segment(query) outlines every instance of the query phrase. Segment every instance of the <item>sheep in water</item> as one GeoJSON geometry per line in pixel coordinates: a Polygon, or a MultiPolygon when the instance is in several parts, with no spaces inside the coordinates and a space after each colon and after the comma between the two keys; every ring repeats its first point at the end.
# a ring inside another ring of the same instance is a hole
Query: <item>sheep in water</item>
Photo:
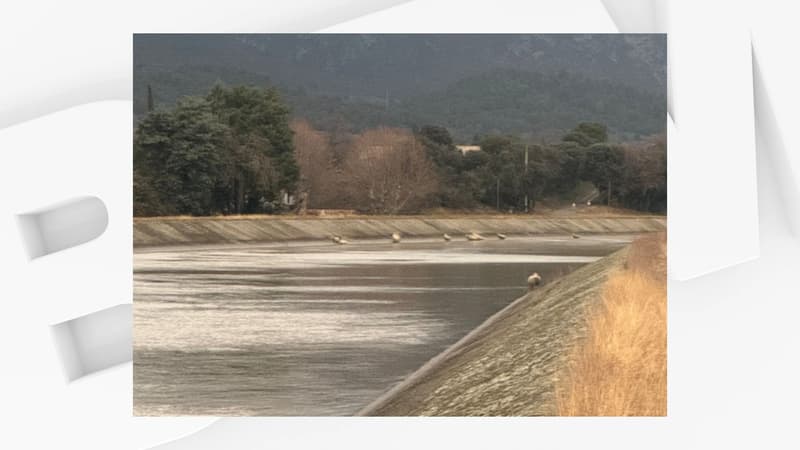
{"type": "Polygon", "coordinates": [[[333,243],[340,245],[348,244],[349,242],[340,236],[336,235],[334,235],[332,239],[333,243]]]}
{"type": "Polygon", "coordinates": [[[529,292],[541,284],[541,280],[542,280],[541,276],[536,272],[534,272],[527,279],[528,288],[529,292]]]}
{"type": "Polygon", "coordinates": [[[473,233],[470,233],[465,236],[467,240],[472,241],[479,241],[484,239],[483,237],[476,233],[472,232],[473,233]]]}
{"type": "Polygon", "coordinates": [[[497,237],[501,240],[503,240],[507,239],[507,237],[506,235],[501,233],[496,233],[497,237]]]}
{"type": "Polygon", "coordinates": [[[446,233],[442,235],[444,240],[449,242],[452,239],[450,235],[446,233]]]}
{"type": "Polygon", "coordinates": [[[392,242],[394,243],[398,243],[401,241],[401,237],[399,233],[395,232],[391,235],[392,242]]]}

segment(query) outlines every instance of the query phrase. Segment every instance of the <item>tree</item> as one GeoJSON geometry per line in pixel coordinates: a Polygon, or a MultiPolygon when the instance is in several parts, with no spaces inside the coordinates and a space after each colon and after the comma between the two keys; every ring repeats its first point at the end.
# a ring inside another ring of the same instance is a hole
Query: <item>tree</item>
{"type": "Polygon", "coordinates": [[[354,146],[344,163],[344,178],[348,183],[349,195],[358,209],[373,213],[390,213],[409,212],[419,210],[437,188],[437,178],[434,166],[429,159],[423,146],[411,132],[402,129],[380,128],[366,131],[354,138],[354,146]]]}
{"type": "Polygon", "coordinates": [[[268,212],[274,210],[281,192],[293,193],[299,172],[294,159],[292,133],[288,125],[288,110],[281,102],[274,90],[238,87],[229,89],[217,85],[206,98],[188,97],[181,99],[173,109],[151,111],[138,124],[134,139],[135,213],[140,214],[200,214],[268,212]]]}
{"type": "MultiPolygon", "coordinates": [[[[428,156],[434,164],[440,181],[440,187],[435,196],[438,206],[449,208],[469,208],[474,206],[477,201],[476,193],[479,189],[479,184],[475,184],[475,177],[468,173],[464,164],[465,158],[470,157],[475,162],[474,155],[482,152],[470,152],[465,156],[455,145],[450,133],[446,128],[438,126],[424,126],[416,134],[421,144],[425,147],[428,156]]],[[[474,167],[484,163],[478,162],[474,167]]]]}
{"type": "Polygon", "coordinates": [[[560,183],[562,175],[561,168],[561,152],[554,148],[540,145],[529,146],[529,160],[527,168],[525,172],[525,182],[524,191],[527,195],[529,200],[529,209],[535,209],[536,201],[546,196],[549,193],[553,195],[558,194],[561,187],[560,183]]]}
{"type": "Polygon", "coordinates": [[[133,194],[133,215],[138,217],[143,216],[158,216],[168,214],[168,210],[163,205],[159,194],[154,188],[152,180],[147,176],[142,174],[140,170],[134,167],[132,180],[133,194]]]}
{"type": "Polygon", "coordinates": [[[593,182],[599,188],[606,189],[607,204],[610,204],[612,193],[612,180],[620,180],[624,166],[624,152],[622,148],[618,146],[605,143],[596,143],[586,150],[584,167],[583,168],[583,179],[593,182]]]}
{"type": "Polygon", "coordinates": [[[277,168],[272,159],[263,151],[264,147],[269,145],[268,141],[262,137],[254,134],[236,136],[231,133],[225,145],[226,150],[220,187],[217,192],[218,206],[225,213],[234,213],[272,212],[278,196],[278,191],[275,180],[279,177],[277,168]]]}
{"type": "Polygon", "coordinates": [[[294,192],[299,176],[299,169],[294,158],[293,136],[289,124],[289,110],[282,102],[278,93],[274,88],[263,89],[241,86],[226,88],[217,84],[206,97],[211,109],[221,122],[229,127],[232,139],[230,144],[238,148],[233,152],[240,156],[231,167],[230,175],[233,188],[237,193],[235,204],[237,212],[255,212],[263,202],[276,202],[281,192],[294,192]],[[249,163],[256,160],[256,164],[249,163]]]}
{"type": "Polygon", "coordinates": [[[328,135],[313,128],[309,122],[301,119],[294,119],[290,125],[294,134],[295,158],[300,170],[298,190],[306,205],[316,208],[331,207],[335,205],[342,193],[332,148],[328,135]]]}
{"type": "Polygon", "coordinates": [[[525,175],[524,158],[524,145],[518,138],[511,136],[488,135],[480,140],[481,149],[489,156],[485,167],[483,183],[483,195],[482,199],[485,204],[495,206],[503,210],[508,209],[525,210],[525,196],[528,191],[530,182],[525,175]]]}
{"type": "Polygon", "coordinates": [[[461,169],[462,155],[461,151],[457,149],[449,132],[446,128],[438,126],[423,126],[417,134],[418,138],[425,147],[432,162],[442,169],[456,174],[461,169]]]}
{"type": "MultiPolygon", "coordinates": [[[[158,195],[158,204],[150,207],[167,214],[181,214],[204,215],[213,213],[215,209],[213,193],[219,179],[223,158],[221,152],[230,130],[216,120],[207,102],[200,98],[184,98],[172,111],[157,111],[147,115],[138,125],[134,143],[134,165],[137,175],[137,181],[151,183],[152,189],[158,195]]],[[[152,192],[144,197],[154,201],[152,192]]],[[[143,205],[138,205],[145,210],[149,209],[143,205]]]]}
{"type": "Polygon", "coordinates": [[[667,164],[666,137],[662,134],[640,142],[635,142],[624,146],[624,167],[620,190],[621,200],[624,206],[640,210],[654,212],[662,212],[666,210],[667,190],[667,164]]]}
{"type": "Polygon", "coordinates": [[[565,142],[574,142],[583,147],[588,147],[594,144],[606,142],[608,138],[606,125],[598,123],[584,123],[579,124],[575,129],[565,135],[562,139],[565,142]]]}

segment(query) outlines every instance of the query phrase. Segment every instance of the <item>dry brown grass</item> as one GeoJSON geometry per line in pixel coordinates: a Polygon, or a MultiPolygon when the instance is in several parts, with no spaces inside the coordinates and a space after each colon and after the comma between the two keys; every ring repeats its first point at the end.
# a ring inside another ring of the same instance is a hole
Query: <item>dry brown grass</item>
{"type": "MultiPolygon", "coordinates": [[[[464,218],[491,219],[505,218],[514,219],[539,218],[571,219],[575,216],[566,216],[544,208],[539,211],[528,214],[503,214],[487,208],[472,210],[463,210],[439,208],[425,210],[418,214],[404,214],[400,215],[380,214],[375,215],[359,213],[347,210],[326,210],[325,215],[320,215],[318,210],[310,210],[309,214],[304,215],[290,214],[257,214],[235,215],[195,216],[184,215],[172,216],[134,217],[134,222],[142,222],[172,220],[205,220],[209,219],[220,220],[268,220],[315,219],[388,219],[421,218],[460,219],[464,218]]],[[[601,206],[596,208],[581,210],[576,215],[583,219],[591,219],[640,218],[663,218],[663,215],[645,213],[601,206]]]]}
{"type": "Polygon", "coordinates": [[[603,205],[594,205],[590,207],[582,207],[575,209],[575,214],[579,216],[596,217],[594,216],[607,217],[623,217],[632,216],[636,217],[641,216],[647,216],[652,215],[651,213],[616,207],[611,207],[603,205]]]}
{"type": "Polygon", "coordinates": [[[568,416],[665,416],[667,411],[666,294],[666,233],[657,233],[638,239],[631,247],[625,269],[614,274],[605,282],[599,307],[589,315],[587,339],[571,353],[569,367],[557,386],[558,414],[568,416]]]}

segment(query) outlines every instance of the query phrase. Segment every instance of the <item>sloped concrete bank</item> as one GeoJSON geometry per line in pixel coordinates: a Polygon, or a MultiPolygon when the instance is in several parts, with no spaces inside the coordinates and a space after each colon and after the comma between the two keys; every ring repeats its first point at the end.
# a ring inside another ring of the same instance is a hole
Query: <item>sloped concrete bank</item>
{"type": "Polygon", "coordinates": [[[634,233],[660,231],[666,229],[666,218],[661,216],[582,218],[554,218],[506,216],[433,217],[421,216],[397,217],[314,218],[280,216],[276,217],[208,218],[160,218],[134,219],[133,240],[135,247],[202,244],[276,242],[291,240],[329,239],[334,233],[350,239],[388,237],[395,231],[407,237],[441,236],[444,232],[459,237],[471,232],[486,234],[500,233],[511,234],[620,233],[634,233]]]}
{"type": "Polygon", "coordinates": [[[586,314],[591,306],[600,300],[600,291],[609,274],[624,266],[628,252],[627,248],[585,266],[516,300],[448,349],[433,359],[361,411],[357,415],[392,416],[442,415],[449,416],[556,416],[555,385],[558,376],[565,367],[570,349],[582,339],[586,331],[586,314]]]}

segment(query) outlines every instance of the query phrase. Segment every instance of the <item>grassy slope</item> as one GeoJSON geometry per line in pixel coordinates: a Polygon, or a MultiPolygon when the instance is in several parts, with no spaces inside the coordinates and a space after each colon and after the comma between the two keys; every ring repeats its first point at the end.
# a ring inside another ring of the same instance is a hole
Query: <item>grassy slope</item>
{"type": "Polygon", "coordinates": [[[665,232],[642,238],[633,243],[625,269],[613,274],[605,284],[600,302],[588,319],[587,339],[573,350],[568,368],[557,387],[559,415],[584,416],[663,416],[667,413],[666,278],[666,245],[665,232]]]}

